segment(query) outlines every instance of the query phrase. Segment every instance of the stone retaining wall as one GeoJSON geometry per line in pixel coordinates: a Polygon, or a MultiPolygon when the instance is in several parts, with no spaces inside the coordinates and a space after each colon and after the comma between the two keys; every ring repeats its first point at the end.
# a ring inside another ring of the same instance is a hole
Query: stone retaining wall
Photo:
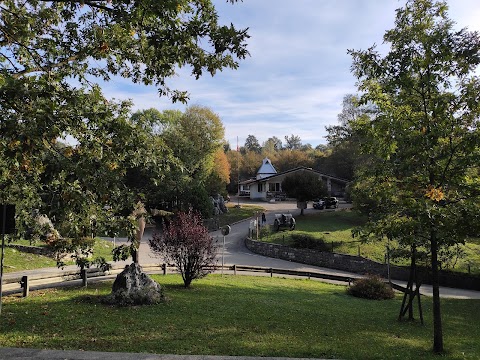
{"type": "Polygon", "coordinates": [[[52,254],[50,250],[44,247],[33,246],[14,244],[6,244],[6,247],[12,248],[22,252],[31,253],[39,255],[43,255],[48,256],[52,254]]]}
{"type": "MultiPolygon", "coordinates": [[[[282,245],[257,241],[247,238],[245,242],[246,247],[252,252],[269,257],[282,259],[310,265],[329,268],[361,274],[375,274],[387,278],[387,264],[380,263],[361,257],[327,252],[323,252],[307,249],[297,249],[282,245]]],[[[440,277],[440,284],[443,286],[461,288],[475,290],[480,290],[480,278],[478,277],[441,272],[440,277]]],[[[390,269],[391,278],[398,280],[408,281],[410,271],[408,267],[392,266],[391,264],[390,269]]],[[[427,271],[422,271],[420,276],[424,283],[431,284],[431,279],[427,271]]]]}

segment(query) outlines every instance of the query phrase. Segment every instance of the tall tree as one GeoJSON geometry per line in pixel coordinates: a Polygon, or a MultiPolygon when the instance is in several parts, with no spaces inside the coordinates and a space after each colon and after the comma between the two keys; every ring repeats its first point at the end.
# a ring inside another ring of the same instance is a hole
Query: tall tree
{"type": "Polygon", "coordinates": [[[301,149],[302,144],[301,139],[299,136],[295,135],[292,134],[292,135],[284,137],[286,142],[284,148],[288,150],[297,150],[301,149]]]}
{"type": "Polygon", "coordinates": [[[226,187],[230,182],[230,178],[231,166],[225,153],[222,149],[218,149],[214,156],[214,165],[212,170],[206,181],[206,190],[209,195],[213,195],[220,194],[225,195],[226,191],[226,187]]]}
{"type": "Polygon", "coordinates": [[[282,141],[278,138],[275,136],[268,138],[263,144],[263,148],[269,152],[279,151],[282,150],[282,141]]]}
{"type": "MultiPolygon", "coordinates": [[[[322,197],[327,195],[327,188],[321,179],[316,175],[310,172],[303,170],[305,171],[298,172],[293,175],[287,176],[282,183],[282,190],[286,192],[288,196],[294,198],[299,202],[305,202],[310,201],[316,198],[322,197]]],[[[304,209],[301,207],[301,215],[304,215],[304,209]]]]}
{"type": "Polygon", "coordinates": [[[465,241],[465,237],[478,230],[480,209],[480,180],[478,172],[480,162],[479,127],[480,108],[478,104],[480,97],[480,81],[476,75],[480,61],[480,37],[478,33],[454,29],[453,22],[447,17],[447,5],[444,1],[424,0],[409,0],[403,8],[397,10],[395,28],[384,33],[384,41],[390,45],[389,51],[384,57],[373,47],[365,51],[349,51],[353,58],[353,70],[358,79],[363,103],[373,102],[379,111],[373,119],[360,118],[354,124],[354,128],[362,137],[362,150],[376,158],[363,171],[355,187],[356,191],[366,200],[359,204],[373,202],[376,206],[370,206],[370,220],[361,233],[365,238],[370,234],[394,238],[404,244],[417,246],[424,245],[429,249],[433,290],[433,350],[442,353],[444,347],[439,292],[439,252],[441,248],[465,241]]]}
{"type": "Polygon", "coordinates": [[[139,147],[148,136],[142,127],[129,120],[130,102],[117,103],[107,100],[95,80],[107,81],[114,76],[121,76],[134,82],[155,85],[160,95],[168,96],[174,101],[187,101],[188,95],[185,91],[169,88],[167,81],[179,67],[191,67],[193,76],[197,78],[207,72],[211,74],[226,67],[235,68],[248,53],[246,49],[247,31],[221,25],[213,3],[209,0],[167,1],[142,0],[134,1],[109,0],[101,1],[64,1],[6,0],[0,4],[0,156],[3,165],[0,174],[0,200],[18,203],[21,216],[27,217],[31,209],[40,208],[47,213],[56,212],[56,219],[65,219],[66,232],[82,232],[92,208],[102,209],[104,205],[132,206],[137,202],[121,180],[127,169],[145,164],[153,165],[161,148],[139,147]],[[75,145],[59,149],[55,143],[63,137],[75,145]],[[57,173],[51,173],[52,163],[48,160],[54,160],[57,173]],[[56,206],[62,203],[68,206],[56,206]]]}
{"type": "Polygon", "coordinates": [[[245,144],[244,146],[247,151],[252,151],[258,153],[262,152],[261,151],[261,147],[257,138],[253,135],[248,135],[246,139],[245,144]]]}
{"type": "Polygon", "coordinates": [[[364,105],[359,103],[359,97],[355,95],[349,94],[344,97],[342,111],[338,115],[338,125],[326,126],[327,135],[326,137],[328,141],[330,151],[328,155],[317,158],[315,166],[325,172],[345,179],[352,180],[354,176],[355,169],[365,161],[365,155],[361,155],[359,147],[362,141],[358,133],[355,133],[352,128],[352,123],[356,122],[361,117],[371,117],[375,116],[375,108],[373,104],[364,105]]]}
{"type": "MultiPolygon", "coordinates": [[[[180,209],[186,210],[193,205],[192,200],[197,204],[207,204],[208,202],[205,198],[208,194],[205,188],[207,180],[214,170],[215,164],[215,156],[219,150],[223,150],[224,138],[224,127],[218,115],[208,108],[196,105],[188,107],[185,113],[176,115],[176,119],[171,119],[170,124],[163,132],[161,136],[168,148],[172,150],[174,156],[179,166],[171,169],[164,183],[165,194],[170,202],[174,200],[180,209]],[[192,192],[192,187],[202,187],[203,191],[192,192]],[[192,196],[198,196],[198,199],[193,199],[192,196]]],[[[208,215],[208,208],[196,208],[196,210],[201,211],[204,215],[208,215]]]]}

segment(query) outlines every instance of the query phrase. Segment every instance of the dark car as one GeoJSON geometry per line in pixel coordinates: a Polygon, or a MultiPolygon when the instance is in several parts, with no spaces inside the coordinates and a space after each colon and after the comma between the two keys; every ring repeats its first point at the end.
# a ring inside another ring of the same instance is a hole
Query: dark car
{"type": "Polygon", "coordinates": [[[338,208],[338,199],[335,197],[329,197],[322,199],[324,200],[325,208],[338,208]]]}
{"type": "Polygon", "coordinates": [[[315,199],[313,202],[313,207],[314,209],[323,210],[325,207],[325,201],[322,199],[315,199]]]}

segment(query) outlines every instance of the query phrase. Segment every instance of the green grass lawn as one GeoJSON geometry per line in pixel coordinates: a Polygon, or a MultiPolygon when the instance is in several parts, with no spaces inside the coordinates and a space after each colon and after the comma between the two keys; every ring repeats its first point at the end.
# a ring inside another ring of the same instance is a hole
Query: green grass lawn
{"type": "Polygon", "coordinates": [[[235,206],[237,204],[229,202],[231,203],[227,203],[228,213],[223,214],[219,216],[219,226],[222,227],[222,226],[232,224],[238,221],[254,216],[257,212],[264,211],[263,207],[252,205],[243,205],[239,208],[235,206]]]}
{"type": "MultiPolygon", "coordinates": [[[[385,258],[387,241],[382,241],[367,243],[360,243],[357,238],[352,238],[352,228],[362,225],[366,219],[354,211],[345,211],[322,211],[310,212],[304,215],[296,217],[296,227],[294,231],[290,231],[270,232],[260,240],[264,241],[287,245],[292,245],[291,234],[303,234],[311,236],[317,239],[323,239],[329,248],[337,253],[353,255],[360,255],[375,261],[384,262],[385,258]]],[[[472,274],[480,275],[480,239],[467,239],[466,244],[459,247],[465,253],[457,262],[452,270],[465,273],[468,272],[468,266],[470,263],[470,270],[472,274]]],[[[399,259],[391,263],[398,265],[409,265],[409,259],[399,259]]],[[[390,246],[395,247],[395,242],[392,242],[390,246]]]]}
{"type": "MultiPolygon", "coordinates": [[[[111,282],[92,284],[87,288],[69,288],[32,292],[29,298],[5,297],[1,320],[0,342],[3,346],[57,349],[76,349],[106,351],[178,354],[306,357],[352,359],[439,359],[431,354],[432,334],[431,299],[423,298],[425,325],[416,322],[397,322],[401,301],[399,294],[394,300],[382,301],[365,300],[348,296],[343,286],[320,283],[313,280],[301,280],[261,277],[211,275],[194,283],[192,289],[184,289],[179,275],[153,276],[164,288],[168,301],[162,304],[142,307],[118,308],[102,305],[99,298],[110,292],[111,282]]],[[[447,352],[441,359],[478,359],[480,355],[480,300],[442,300],[445,348],[447,352]]]]}
{"type": "MultiPolygon", "coordinates": [[[[23,252],[12,248],[5,248],[4,263],[4,272],[16,272],[24,270],[30,270],[47,267],[56,267],[57,265],[55,260],[51,257],[23,252]]],[[[96,238],[94,249],[94,257],[103,257],[108,261],[113,261],[112,252],[113,246],[112,242],[96,238]]],[[[24,245],[29,245],[29,241],[24,240],[14,242],[24,245]]],[[[68,266],[75,263],[71,261],[66,263],[68,266]]],[[[41,244],[37,244],[36,245],[41,246],[41,244]]]]}

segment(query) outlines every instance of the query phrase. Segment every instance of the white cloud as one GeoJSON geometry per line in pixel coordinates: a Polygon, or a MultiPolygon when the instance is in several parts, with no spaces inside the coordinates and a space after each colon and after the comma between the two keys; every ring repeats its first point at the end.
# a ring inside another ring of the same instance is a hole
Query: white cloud
{"type": "MultiPolygon", "coordinates": [[[[238,135],[241,146],[249,134],[255,135],[261,143],[273,135],[283,140],[285,135],[295,134],[300,136],[304,143],[315,145],[325,142],[325,126],[335,124],[342,105],[344,95],[356,92],[354,76],[350,73],[351,59],[346,49],[365,49],[375,44],[381,45],[384,32],[394,27],[395,9],[404,5],[405,0],[246,0],[232,5],[224,0],[214,0],[220,14],[220,22],[227,24],[233,23],[240,28],[249,27],[251,36],[248,42],[251,57],[241,62],[238,70],[227,69],[212,78],[207,74],[197,81],[190,77],[187,69],[181,69],[180,76],[169,79],[168,83],[171,87],[190,91],[190,104],[208,106],[222,118],[226,131],[226,138],[234,148],[238,135]]],[[[104,85],[104,91],[109,96],[119,98],[133,98],[135,110],[155,107],[161,110],[174,108],[183,110],[186,106],[172,103],[166,98],[159,99],[156,88],[130,84],[127,80],[119,79],[104,85]]],[[[458,23],[458,28],[467,26],[471,30],[479,30],[480,6],[477,0],[450,1],[450,17],[458,23]]]]}

